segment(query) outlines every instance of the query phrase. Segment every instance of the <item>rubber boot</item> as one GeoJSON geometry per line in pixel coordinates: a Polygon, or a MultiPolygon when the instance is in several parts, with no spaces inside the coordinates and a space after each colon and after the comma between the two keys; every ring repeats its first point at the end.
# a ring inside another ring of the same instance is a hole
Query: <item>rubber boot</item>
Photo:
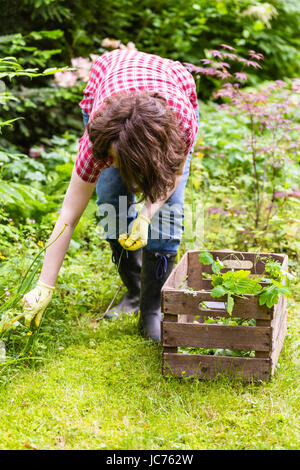
{"type": "Polygon", "coordinates": [[[121,245],[116,240],[109,240],[112,250],[112,260],[116,265],[121,279],[127,290],[119,304],[111,308],[104,316],[105,319],[112,319],[117,317],[124,313],[138,312],[140,308],[140,281],[142,258],[142,250],[131,251],[122,249],[121,245]]]}
{"type": "Polygon", "coordinates": [[[144,248],[143,251],[142,263],[141,282],[140,312],[139,323],[139,327],[144,337],[152,340],[156,342],[160,342],[161,336],[161,290],[163,285],[171,273],[176,257],[176,253],[167,253],[151,252],[144,248]]]}

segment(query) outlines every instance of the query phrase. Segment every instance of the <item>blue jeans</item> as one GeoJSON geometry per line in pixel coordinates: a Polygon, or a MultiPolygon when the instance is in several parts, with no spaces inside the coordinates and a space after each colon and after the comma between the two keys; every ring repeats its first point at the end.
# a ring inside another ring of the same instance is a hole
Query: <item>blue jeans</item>
{"type": "MultiPolygon", "coordinates": [[[[99,176],[96,187],[98,211],[100,218],[100,223],[104,229],[106,240],[117,240],[120,234],[125,233],[130,233],[131,225],[137,216],[136,203],[135,195],[129,192],[122,180],[118,169],[113,166],[102,171],[99,176]]],[[[183,221],[184,219],[184,194],[189,174],[190,162],[194,147],[194,145],[186,160],[183,174],[179,184],[175,190],[159,211],[152,217],[148,235],[148,241],[146,249],[150,251],[164,253],[177,253],[181,240],[184,229],[183,221]]],[[[89,115],[82,111],[84,125],[86,126],[89,119],[89,115]]],[[[199,113],[197,108],[195,115],[199,123],[199,113]]]]}

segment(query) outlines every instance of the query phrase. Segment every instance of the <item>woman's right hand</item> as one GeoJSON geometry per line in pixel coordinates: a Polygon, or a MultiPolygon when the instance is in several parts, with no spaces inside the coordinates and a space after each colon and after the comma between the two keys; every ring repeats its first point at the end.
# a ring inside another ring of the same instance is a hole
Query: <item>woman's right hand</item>
{"type": "Polygon", "coordinates": [[[37,328],[39,325],[44,311],[50,302],[54,291],[54,286],[48,285],[39,280],[35,288],[24,295],[24,296],[20,302],[24,307],[25,326],[29,328],[33,319],[37,328]]]}

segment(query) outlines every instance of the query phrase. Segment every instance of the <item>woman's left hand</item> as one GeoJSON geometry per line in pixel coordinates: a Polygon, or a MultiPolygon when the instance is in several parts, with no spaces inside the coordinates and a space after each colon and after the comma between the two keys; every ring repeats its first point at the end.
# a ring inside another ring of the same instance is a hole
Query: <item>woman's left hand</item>
{"type": "Polygon", "coordinates": [[[19,303],[24,307],[25,326],[29,329],[33,320],[37,328],[39,325],[44,311],[50,302],[51,300],[54,289],[54,286],[48,285],[39,280],[35,288],[26,294],[24,296],[19,303]]]}
{"type": "Polygon", "coordinates": [[[121,246],[125,249],[131,251],[135,251],[147,245],[148,239],[148,232],[150,221],[146,216],[140,214],[134,222],[132,228],[130,235],[126,234],[121,234],[118,240],[121,246]]]}

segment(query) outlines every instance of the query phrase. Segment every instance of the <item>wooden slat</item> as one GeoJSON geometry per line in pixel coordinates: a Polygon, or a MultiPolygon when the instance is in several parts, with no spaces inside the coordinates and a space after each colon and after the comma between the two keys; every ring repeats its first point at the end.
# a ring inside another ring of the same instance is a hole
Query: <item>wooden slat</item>
{"type": "Polygon", "coordinates": [[[273,318],[271,323],[272,331],[273,341],[275,341],[277,337],[281,322],[281,318],[284,311],[284,306],[286,306],[286,299],[281,295],[279,295],[279,299],[278,303],[274,306],[274,311],[273,318]]]}
{"type": "Polygon", "coordinates": [[[164,346],[194,347],[205,348],[223,348],[243,350],[248,350],[269,351],[271,348],[271,328],[267,327],[234,326],[230,325],[198,324],[165,322],[165,320],[162,325],[164,346]]]}
{"type": "MultiPolygon", "coordinates": [[[[274,344],[279,334],[282,321],[282,317],[286,309],[287,305],[287,300],[284,296],[280,295],[279,294],[279,299],[277,304],[274,306],[274,310],[273,319],[271,323],[271,326],[273,330],[273,344],[274,344]]],[[[283,263],[283,268],[288,271],[288,258],[286,254],[283,263]]],[[[285,284],[284,281],[283,284],[285,284]]]]}
{"type": "Polygon", "coordinates": [[[183,281],[187,278],[188,272],[188,253],[189,252],[185,253],[181,259],[172,271],[170,275],[164,284],[163,288],[162,286],[162,291],[167,288],[178,288],[183,281]]]}
{"type": "MultiPolygon", "coordinates": [[[[272,343],[271,366],[271,374],[274,374],[275,369],[284,341],[287,331],[287,300],[284,296],[280,295],[278,304],[275,306],[274,313],[274,317],[271,323],[272,331],[272,343]]],[[[284,259],[282,265],[283,269],[288,270],[288,256],[284,254],[284,259]]]]}
{"type": "Polygon", "coordinates": [[[280,311],[277,312],[275,317],[273,321],[272,320],[271,325],[273,325],[273,336],[272,334],[273,345],[274,347],[277,340],[280,335],[282,327],[287,318],[287,300],[285,297],[281,296],[282,297],[282,301],[280,303],[280,311]]]}
{"type": "MultiPolygon", "coordinates": [[[[200,262],[198,256],[194,256],[194,252],[188,252],[188,286],[196,290],[199,290],[203,288],[202,283],[202,270],[203,266],[200,262]]],[[[201,252],[196,252],[199,253],[201,252]]]]}
{"type": "MultiPolygon", "coordinates": [[[[287,298],[282,296],[282,300],[280,316],[284,316],[287,312],[287,298]]],[[[274,330],[274,338],[275,336],[277,340],[277,338],[280,333],[280,325],[275,332],[275,327],[274,330]]],[[[278,313],[279,315],[279,312],[278,313]]]]}
{"type": "Polygon", "coordinates": [[[288,270],[288,257],[285,253],[283,256],[282,268],[286,270],[287,272],[288,270]]]}
{"type": "Polygon", "coordinates": [[[287,299],[283,297],[282,310],[279,317],[280,319],[276,326],[276,330],[274,327],[272,344],[271,365],[271,372],[273,376],[275,368],[278,361],[279,355],[281,351],[287,331],[287,309],[286,307],[287,303],[287,299]]]}
{"type": "Polygon", "coordinates": [[[170,315],[166,315],[168,314],[164,315],[162,320],[161,323],[161,342],[164,346],[163,349],[163,353],[177,353],[178,350],[177,346],[171,346],[164,345],[166,342],[164,336],[164,332],[163,323],[166,322],[178,322],[178,316],[170,315]]]}
{"type": "Polygon", "coordinates": [[[272,350],[274,347],[275,338],[277,337],[279,325],[280,325],[281,321],[282,310],[283,306],[284,300],[283,296],[279,295],[279,302],[275,305],[274,306],[274,310],[273,317],[272,321],[268,320],[256,320],[256,325],[259,326],[271,326],[271,350],[267,352],[265,351],[255,351],[255,357],[260,357],[258,358],[266,357],[270,357],[272,352],[272,350]]]}
{"type": "MultiPolygon", "coordinates": [[[[223,317],[228,318],[229,316],[225,309],[210,309],[202,310],[198,307],[203,301],[218,302],[226,302],[228,297],[213,298],[209,291],[190,293],[178,290],[169,290],[165,289],[162,294],[162,307],[165,314],[186,315],[203,315],[214,317],[223,317]]],[[[273,312],[273,308],[270,309],[265,306],[259,306],[258,297],[253,295],[248,295],[243,298],[235,298],[235,301],[232,316],[242,318],[252,318],[264,320],[268,320],[272,319],[273,312]]]]}
{"type": "Polygon", "coordinates": [[[163,354],[163,374],[166,375],[170,373],[178,377],[193,377],[201,379],[206,378],[214,378],[219,374],[226,375],[232,378],[236,376],[244,378],[246,380],[258,380],[267,381],[270,377],[270,359],[217,356],[199,355],[189,354],[163,354]]]}
{"type": "MultiPolygon", "coordinates": [[[[270,346],[270,350],[268,351],[255,351],[255,357],[260,358],[269,358],[271,353],[272,343],[272,339],[271,337],[270,346]]],[[[269,320],[256,320],[256,326],[266,326],[270,327],[271,325],[271,321],[269,320]]],[[[271,330],[271,335],[272,333],[272,328],[271,330]]]]}
{"type": "Polygon", "coordinates": [[[189,287],[188,286],[187,278],[181,285],[180,289],[183,290],[189,287]]]}
{"type": "Polygon", "coordinates": [[[272,376],[274,374],[275,368],[278,361],[279,355],[281,351],[287,331],[287,311],[286,311],[283,316],[282,326],[280,330],[279,336],[277,337],[276,344],[274,351],[272,352],[271,359],[272,364],[271,369],[272,376]]]}

